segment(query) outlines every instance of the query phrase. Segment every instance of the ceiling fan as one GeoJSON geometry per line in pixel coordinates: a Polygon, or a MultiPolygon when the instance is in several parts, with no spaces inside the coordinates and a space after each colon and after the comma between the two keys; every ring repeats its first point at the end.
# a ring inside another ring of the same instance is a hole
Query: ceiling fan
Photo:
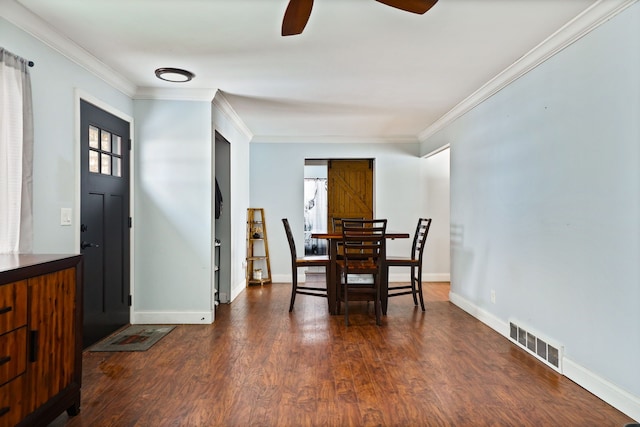
{"type": "MultiPolygon", "coordinates": [[[[309,19],[313,4],[313,0],[290,0],[285,13],[282,26],[282,36],[296,35],[302,33],[309,19]]],[[[436,4],[438,0],[375,0],[386,5],[406,11],[418,14],[423,14],[436,4]]]]}

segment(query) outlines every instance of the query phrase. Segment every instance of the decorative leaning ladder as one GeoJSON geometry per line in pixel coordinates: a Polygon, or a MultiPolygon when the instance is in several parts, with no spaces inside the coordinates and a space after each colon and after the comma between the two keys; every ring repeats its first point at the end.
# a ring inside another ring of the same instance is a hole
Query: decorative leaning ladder
{"type": "Polygon", "coordinates": [[[264,208],[249,208],[247,211],[247,233],[246,237],[247,241],[246,268],[246,278],[247,286],[256,285],[262,285],[271,283],[271,275],[268,244],[266,224],[264,212],[264,208]]]}

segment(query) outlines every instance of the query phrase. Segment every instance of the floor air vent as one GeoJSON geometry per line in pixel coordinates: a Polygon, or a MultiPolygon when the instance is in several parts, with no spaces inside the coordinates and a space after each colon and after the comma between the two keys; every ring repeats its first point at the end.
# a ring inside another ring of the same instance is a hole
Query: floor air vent
{"type": "Polygon", "coordinates": [[[510,321],[510,339],[516,344],[546,364],[560,373],[562,373],[562,347],[560,346],[549,344],[548,340],[541,338],[510,321]]]}

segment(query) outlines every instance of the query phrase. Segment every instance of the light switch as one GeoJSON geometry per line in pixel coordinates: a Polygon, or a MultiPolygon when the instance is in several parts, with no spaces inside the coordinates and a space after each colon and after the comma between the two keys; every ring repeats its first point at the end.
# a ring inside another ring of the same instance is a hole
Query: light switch
{"type": "Polygon", "coordinates": [[[60,215],[60,225],[64,226],[68,226],[72,225],[72,212],[71,208],[61,208],[60,215]]]}

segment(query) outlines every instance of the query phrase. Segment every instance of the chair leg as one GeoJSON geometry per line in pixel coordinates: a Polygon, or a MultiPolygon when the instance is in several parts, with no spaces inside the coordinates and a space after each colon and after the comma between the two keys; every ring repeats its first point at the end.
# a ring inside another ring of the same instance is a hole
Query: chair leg
{"type": "Polygon", "coordinates": [[[345,313],[345,326],[349,326],[348,310],[349,305],[348,304],[348,286],[347,282],[349,278],[345,276],[345,283],[343,288],[344,290],[345,313]]]}
{"type": "Polygon", "coordinates": [[[421,267],[418,267],[418,273],[417,280],[418,290],[421,308],[424,313],[425,310],[424,299],[423,299],[422,278],[422,274],[421,267]]]}
{"type": "Polygon", "coordinates": [[[292,286],[291,299],[290,303],[289,312],[292,312],[294,305],[297,292],[297,268],[294,268],[292,272],[292,286]]]}
{"type": "Polygon", "coordinates": [[[382,307],[380,293],[380,278],[377,274],[375,278],[376,294],[374,303],[374,307],[376,319],[376,324],[377,326],[381,326],[382,307]]]}
{"type": "Polygon", "coordinates": [[[416,270],[415,272],[416,267],[415,266],[411,266],[411,288],[414,305],[418,306],[418,301],[416,295],[417,291],[416,286],[416,270]]]}

